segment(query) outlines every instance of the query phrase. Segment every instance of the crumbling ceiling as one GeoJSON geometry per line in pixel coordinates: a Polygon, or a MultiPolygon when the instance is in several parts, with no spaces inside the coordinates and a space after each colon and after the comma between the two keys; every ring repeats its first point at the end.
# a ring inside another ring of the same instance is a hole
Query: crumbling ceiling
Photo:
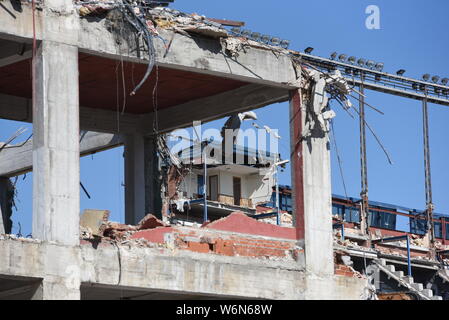
{"type": "MultiPolygon", "coordinates": [[[[154,102],[159,110],[201,98],[211,96],[244,86],[245,82],[203,74],[161,67],[153,69],[152,73],[139,92],[133,96],[129,94],[136,83],[140,81],[146,69],[146,64],[123,62],[123,69],[120,61],[80,53],[79,58],[79,65],[80,105],[85,107],[105,109],[116,111],[118,109],[126,113],[141,114],[153,112],[155,107],[154,102]],[[157,98],[153,100],[153,92],[157,92],[157,98]]],[[[29,59],[0,68],[0,93],[27,98],[31,98],[32,93],[31,80],[31,60],[29,59]]]]}

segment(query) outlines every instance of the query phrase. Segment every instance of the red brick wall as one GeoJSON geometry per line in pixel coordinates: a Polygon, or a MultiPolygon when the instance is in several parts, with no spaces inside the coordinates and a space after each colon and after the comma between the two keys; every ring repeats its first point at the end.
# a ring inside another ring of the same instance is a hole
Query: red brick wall
{"type": "Polygon", "coordinates": [[[335,264],[334,267],[335,275],[337,275],[351,277],[351,278],[355,276],[355,274],[348,266],[341,264],[335,264]]]}
{"type": "Polygon", "coordinates": [[[268,258],[272,257],[285,258],[293,258],[299,254],[299,252],[295,252],[296,248],[295,242],[278,240],[255,239],[247,236],[242,235],[236,236],[237,235],[226,236],[218,234],[210,233],[205,236],[196,235],[192,231],[186,234],[180,233],[177,238],[176,242],[178,248],[201,253],[209,253],[228,256],[239,256],[261,258],[268,258]]]}

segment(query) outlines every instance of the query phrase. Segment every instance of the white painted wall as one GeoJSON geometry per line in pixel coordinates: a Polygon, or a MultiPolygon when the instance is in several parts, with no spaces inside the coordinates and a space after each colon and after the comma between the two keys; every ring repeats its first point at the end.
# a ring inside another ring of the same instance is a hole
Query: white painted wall
{"type": "MultiPolygon", "coordinates": [[[[242,193],[241,197],[245,199],[251,199],[253,205],[260,203],[267,202],[271,199],[272,188],[274,185],[274,178],[268,169],[259,169],[257,173],[246,174],[238,173],[232,170],[219,170],[218,168],[208,169],[208,176],[219,175],[219,194],[227,196],[233,197],[233,178],[238,176],[241,180],[241,187],[242,193]]],[[[194,170],[193,172],[186,176],[185,180],[181,183],[180,188],[181,192],[186,192],[186,198],[193,199],[195,194],[197,194],[198,186],[198,175],[203,175],[202,170],[194,170]]]]}
{"type": "Polygon", "coordinates": [[[274,177],[269,170],[265,169],[260,169],[259,174],[255,175],[247,175],[247,188],[250,193],[249,197],[252,201],[253,205],[260,203],[264,203],[269,201],[271,197],[272,193],[272,189],[275,183],[274,177]]]}

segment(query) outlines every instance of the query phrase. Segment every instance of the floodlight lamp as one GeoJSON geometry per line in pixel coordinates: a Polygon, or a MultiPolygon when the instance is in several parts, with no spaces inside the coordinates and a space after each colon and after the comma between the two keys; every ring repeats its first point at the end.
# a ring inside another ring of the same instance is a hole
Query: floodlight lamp
{"type": "Polygon", "coordinates": [[[341,62],[345,62],[347,58],[347,55],[345,54],[340,54],[338,58],[341,62]]]}
{"type": "Polygon", "coordinates": [[[437,83],[440,79],[440,77],[436,75],[432,77],[432,82],[437,83]]]}
{"type": "Polygon", "coordinates": [[[443,85],[447,85],[449,81],[449,78],[443,78],[441,81],[441,82],[443,85]]]}
{"type": "Polygon", "coordinates": [[[259,41],[261,37],[261,34],[258,32],[253,32],[251,35],[251,39],[255,41],[259,41]]]}
{"type": "Polygon", "coordinates": [[[425,91],[426,89],[426,85],[422,84],[421,83],[419,87],[421,91],[425,91]]]}
{"type": "Polygon", "coordinates": [[[243,30],[241,33],[242,36],[248,38],[250,37],[252,33],[251,31],[246,29],[247,30],[243,30]]]}
{"type": "Polygon", "coordinates": [[[335,60],[337,56],[337,52],[333,52],[330,56],[331,60],[335,60]]]}
{"type": "Polygon", "coordinates": [[[381,76],[377,74],[375,76],[375,81],[380,81],[381,80],[381,76]]]}
{"type": "Polygon", "coordinates": [[[242,32],[241,28],[237,27],[233,27],[232,29],[231,27],[231,32],[238,35],[239,34],[241,34],[241,30],[242,32]]]}
{"type": "Polygon", "coordinates": [[[370,69],[371,69],[375,66],[375,62],[373,60],[369,60],[366,62],[366,66],[370,69]]]}
{"type": "Polygon", "coordinates": [[[356,60],[356,57],[352,56],[348,58],[348,62],[351,64],[355,64],[356,60]]]}
{"type": "Polygon", "coordinates": [[[423,80],[428,81],[430,78],[430,74],[425,74],[422,76],[423,80]]]}
{"type": "Polygon", "coordinates": [[[366,63],[366,60],[362,58],[358,59],[357,63],[359,66],[364,67],[366,63]]]}
{"type": "Polygon", "coordinates": [[[437,87],[434,87],[434,90],[435,94],[439,95],[441,93],[441,89],[437,87]]]}
{"type": "Polygon", "coordinates": [[[381,72],[382,71],[384,67],[384,63],[377,63],[375,66],[375,68],[376,70],[381,72]]]}
{"type": "Polygon", "coordinates": [[[261,39],[262,42],[267,44],[268,43],[269,43],[271,37],[268,35],[263,35],[262,34],[261,39]]]}
{"type": "Polygon", "coordinates": [[[314,49],[315,48],[309,47],[308,47],[303,51],[307,54],[311,54],[314,49]]]}
{"type": "Polygon", "coordinates": [[[401,69],[399,70],[395,73],[399,76],[403,76],[406,71],[405,69],[401,69]]]}
{"type": "Polygon", "coordinates": [[[271,44],[274,46],[279,46],[281,41],[280,38],[276,37],[272,37],[271,40],[271,44]]]}
{"type": "Polygon", "coordinates": [[[412,83],[412,87],[414,90],[418,90],[418,84],[416,83],[412,83]]]}
{"type": "Polygon", "coordinates": [[[443,89],[442,92],[442,94],[447,96],[448,94],[449,96],[449,90],[445,89],[443,89]]]}
{"type": "Polygon", "coordinates": [[[282,48],[287,49],[288,49],[288,48],[290,45],[290,40],[282,40],[280,44],[282,48]]]}

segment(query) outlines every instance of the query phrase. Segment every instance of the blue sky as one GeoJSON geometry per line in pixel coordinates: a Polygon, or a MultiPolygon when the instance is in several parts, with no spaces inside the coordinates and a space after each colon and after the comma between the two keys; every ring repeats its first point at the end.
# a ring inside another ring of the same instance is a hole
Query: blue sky
{"type": "MultiPolygon", "coordinates": [[[[315,48],[314,54],[328,58],[333,51],[386,63],[384,71],[393,73],[402,68],[407,69],[405,76],[419,78],[425,73],[449,77],[447,22],[448,0],[417,1],[354,0],[336,1],[307,1],[287,0],[282,2],[265,0],[247,1],[176,0],[172,7],[190,13],[194,12],[211,17],[245,21],[248,29],[291,40],[291,49],[300,50],[310,46],[315,48]],[[381,30],[368,30],[365,26],[365,8],[369,5],[376,5],[380,7],[381,30]]],[[[373,138],[368,134],[368,164],[370,199],[414,208],[423,209],[425,204],[421,107],[421,102],[367,91],[367,101],[386,113],[382,116],[368,109],[367,120],[373,127],[392,156],[395,165],[389,165],[373,138]]],[[[123,149],[120,148],[81,159],[81,179],[91,195],[91,200],[81,193],[81,208],[110,209],[114,220],[122,221],[124,207],[123,184],[123,149]]],[[[430,104],[430,137],[434,202],[437,211],[449,213],[449,198],[447,194],[449,183],[449,171],[446,166],[449,156],[447,123],[449,119],[449,108],[430,104]]],[[[360,192],[360,173],[358,121],[348,117],[337,105],[333,104],[336,111],[335,130],[349,196],[357,197],[360,192]]],[[[288,105],[284,103],[257,110],[260,122],[279,129],[282,140],[280,150],[284,159],[288,157],[289,136],[288,125],[288,105]]],[[[22,234],[30,233],[31,227],[31,188],[32,174],[28,174],[25,180],[18,178],[19,211],[14,214],[14,233],[18,232],[18,222],[22,223],[22,234]]],[[[334,193],[344,194],[334,151],[332,155],[332,180],[334,193]]],[[[3,142],[23,123],[0,121],[0,138],[3,142]]],[[[281,176],[281,183],[290,185],[290,173],[287,169],[281,176]]],[[[211,124],[220,128],[224,120],[211,124]]]]}

